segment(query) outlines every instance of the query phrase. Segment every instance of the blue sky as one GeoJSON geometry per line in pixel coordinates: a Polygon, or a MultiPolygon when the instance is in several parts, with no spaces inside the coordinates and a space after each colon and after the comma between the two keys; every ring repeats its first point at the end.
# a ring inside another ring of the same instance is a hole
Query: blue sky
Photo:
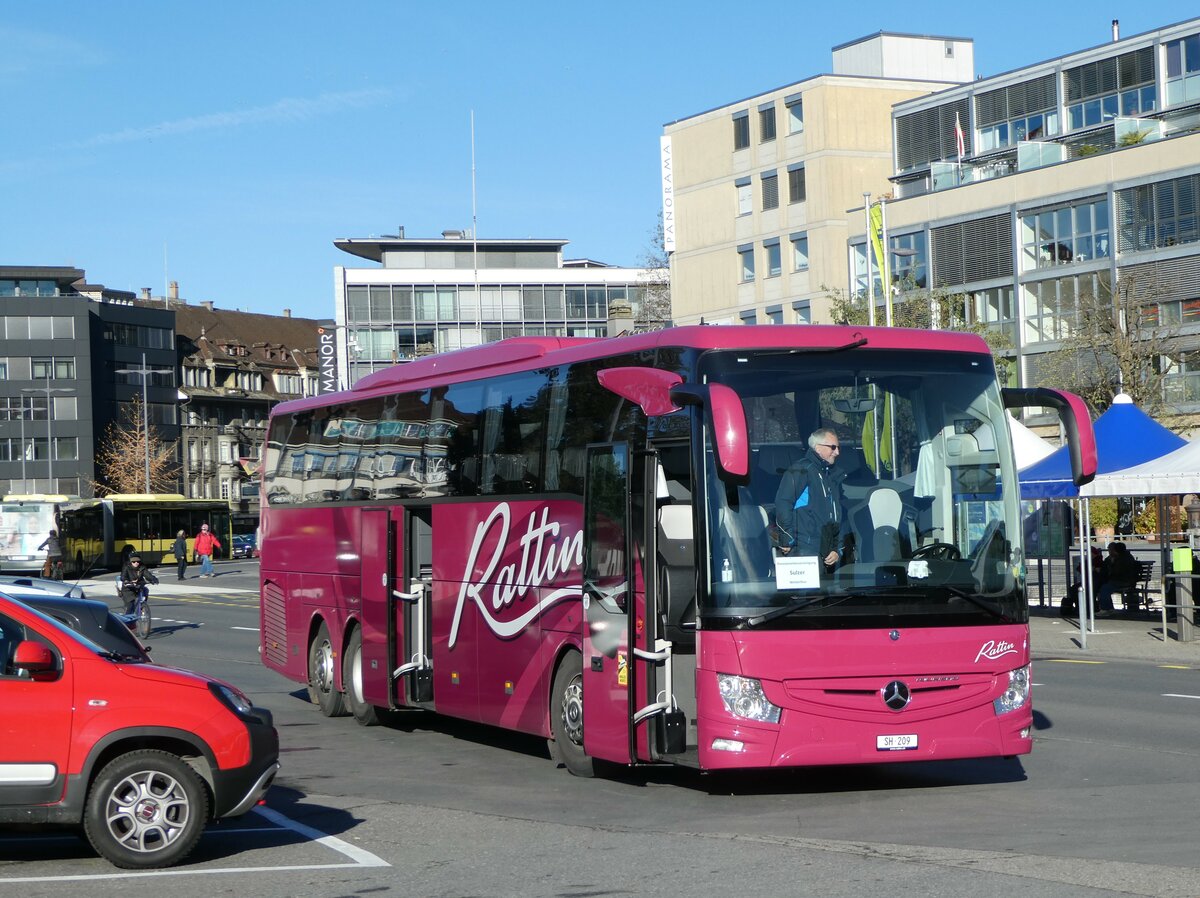
{"type": "Polygon", "coordinates": [[[993,74],[1108,41],[1114,16],[1125,37],[1195,16],[1195,2],[1119,3],[1107,9],[1067,3],[791,3],[736,4],[707,2],[514,3],[312,2],[92,2],[0,3],[0,87],[7,128],[0,156],[0,265],[79,265],[94,283],[162,294],[166,280],[177,280],[189,301],[213,300],[218,307],[319,317],[332,316],[332,268],[355,260],[331,246],[335,238],[393,234],[401,224],[411,238],[471,226],[471,112],[474,116],[479,237],[534,237],[568,239],[567,255],[636,266],[650,242],[659,205],[658,139],[664,123],[831,70],[830,47],[881,30],[975,38],[976,74],[993,74]]]}

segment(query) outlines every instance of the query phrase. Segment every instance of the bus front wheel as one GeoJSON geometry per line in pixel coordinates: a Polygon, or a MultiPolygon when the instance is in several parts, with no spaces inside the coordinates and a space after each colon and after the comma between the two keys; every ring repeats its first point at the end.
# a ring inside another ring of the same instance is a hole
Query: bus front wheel
{"type": "Polygon", "coordinates": [[[309,682],[308,690],[310,701],[318,705],[323,715],[329,717],[342,716],[346,713],[343,696],[336,688],[335,675],[336,654],[326,625],[322,622],[309,648],[308,670],[309,682]]]}
{"type": "Polygon", "coordinates": [[[379,710],[363,698],[362,629],[355,627],[343,656],[342,679],[345,692],[345,701],[350,712],[358,723],[364,726],[376,726],[379,722],[379,710]]]}
{"type": "Polygon", "coordinates": [[[585,752],[583,744],[583,709],[582,660],[579,653],[571,651],[563,659],[555,675],[551,698],[551,725],[552,733],[549,745],[552,757],[559,761],[575,776],[590,777],[594,775],[593,759],[585,752]]]}

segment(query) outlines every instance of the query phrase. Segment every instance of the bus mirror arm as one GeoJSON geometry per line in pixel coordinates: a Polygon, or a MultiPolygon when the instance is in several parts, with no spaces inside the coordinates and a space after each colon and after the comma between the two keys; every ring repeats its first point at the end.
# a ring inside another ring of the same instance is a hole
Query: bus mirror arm
{"type": "Polygon", "coordinates": [[[1095,479],[1097,471],[1097,453],[1094,433],[1088,407],[1082,398],[1071,392],[1046,388],[1005,388],[1001,391],[1005,408],[1021,408],[1033,406],[1050,407],[1056,410],[1066,431],[1074,484],[1081,487],[1095,479]]]}

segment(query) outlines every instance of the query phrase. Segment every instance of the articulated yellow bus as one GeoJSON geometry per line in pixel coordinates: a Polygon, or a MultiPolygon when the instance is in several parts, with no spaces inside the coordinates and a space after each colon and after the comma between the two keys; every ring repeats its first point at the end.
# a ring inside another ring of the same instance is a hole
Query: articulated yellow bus
{"type": "Polygon", "coordinates": [[[187,539],[189,561],[193,557],[195,536],[206,522],[223,546],[215,555],[228,557],[232,541],[230,509],[224,500],[189,499],[177,494],[114,494],[103,498],[78,501],[61,511],[60,520],[66,566],[78,577],[94,566],[119,571],[129,555],[138,551],[147,566],[173,563],[177,560],[172,549],[178,531],[183,530],[187,539]]]}

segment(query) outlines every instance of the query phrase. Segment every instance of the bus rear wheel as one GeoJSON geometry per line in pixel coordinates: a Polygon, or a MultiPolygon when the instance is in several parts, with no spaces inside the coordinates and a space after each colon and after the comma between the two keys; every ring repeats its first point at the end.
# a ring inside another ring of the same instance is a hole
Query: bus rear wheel
{"type": "Polygon", "coordinates": [[[342,678],[346,704],[350,712],[358,723],[364,726],[376,726],[379,722],[379,710],[363,698],[362,629],[355,627],[343,656],[342,678]]]}
{"type": "Polygon", "coordinates": [[[551,725],[552,733],[549,745],[552,757],[559,761],[575,776],[594,777],[594,760],[585,752],[583,744],[583,709],[582,660],[579,653],[572,651],[563,658],[555,675],[551,698],[551,725]]]}
{"type": "Polygon", "coordinates": [[[343,716],[346,712],[343,695],[337,691],[335,679],[335,663],[336,656],[327,627],[323,622],[319,627],[309,648],[308,671],[309,682],[308,689],[310,701],[318,705],[323,715],[327,717],[343,716]]]}

